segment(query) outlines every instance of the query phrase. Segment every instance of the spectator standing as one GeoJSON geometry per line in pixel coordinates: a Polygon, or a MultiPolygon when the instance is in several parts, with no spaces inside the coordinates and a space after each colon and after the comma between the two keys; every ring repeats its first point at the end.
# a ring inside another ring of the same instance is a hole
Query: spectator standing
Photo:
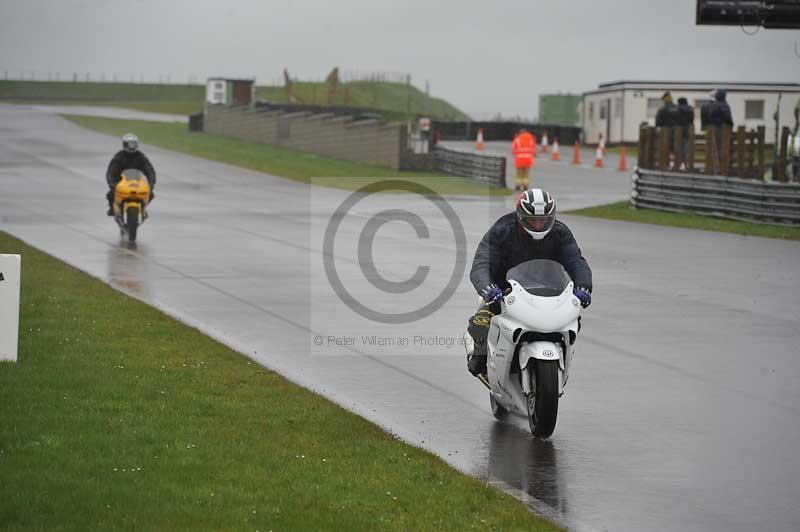
{"type": "MultiPolygon", "coordinates": [[[[673,128],[678,126],[680,117],[677,105],[673,102],[671,93],[668,91],[662,95],[663,104],[656,114],[655,123],[656,127],[661,128],[673,128]]],[[[671,161],[674,161],[675,153],[674,155],[672,147],[670,150],[670,157],[671,161]]],[[[672,137],[670,131],[670,140],[672,137]]],[[[674,162],[669,164],[673,166],[674,162]]],[[[672,145],[671,140],[669,145],[672,145]]]]}
{"type": "Polygon", "coordinates": [[[730,107],[726,100],[727,91],[723,89],[719,89],[710,93],[713,99],[709,102],[705,103],[701,108],[701,124],[707,136],[713,131],[716,141],[710,144],[712,155],[712,159],[714,166],[714,174],[727,174],[727,168],[723,170],[720,166],[722,143],[721,127],[726,126],[733,127],[732,115],[730,107]]]}
{"type": "Polygon", "coordinates": [[[662,95],[662,101],[664,102],[657,112],[655,122],[656,127],[674,127],[679,125],[679,113],[677,105],[673,102],[671,93],[668,91],[662,95]]]}
{"type": "Polygon", "coordinates": [[[688,104],[688,100],[684,97],[678,98],[678,124],[681,128],[681,161],[682,165],[686,164],[688,156],[688,152],[689,132],[690,128],[694,128],[694,108],[688,104]]]}
{"type": "Polygon", "coordinates": [[[715,92],[713,105],[711,108],[709,119],[712,126],[719,128],[725,125],[733,127],[732,115],[730,107],[726,100],[727,91],[723,89],[720,89],[715,92]]]}

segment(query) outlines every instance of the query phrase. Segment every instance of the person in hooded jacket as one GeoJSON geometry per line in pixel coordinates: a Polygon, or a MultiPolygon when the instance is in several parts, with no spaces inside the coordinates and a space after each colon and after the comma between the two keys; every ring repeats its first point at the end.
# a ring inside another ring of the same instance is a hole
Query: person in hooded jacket
{"type": "Polygon", "coordinates": [[[715,131],[715,142],[711,144],[711,156],[714,166],[714,174],[723,174],[728,173],[726,169],[721,168],[722,135],[719,132],[723,125],[733,127],[732,113],[729,105],[726,101],[727,90],[719,89],[711,92],[712,100],[703,104],[701,108],[701,128],[708,133],[709,129],[713,128],[715,131]]]}
{"type": "Polygon", "coordinates": [[[474,342],[474,349],[468,357],[468,370],[475,376],[485,374],[488,352],[487,339],[491,318],[500,312],[500,301],[505,289],[511,288],[505,277],[509,269],[522,263],[535,259],[549,259],[560,263],[572,279],[575,287],[573,291],[583,307],[588,307],[592,299],[592,272],[569,228],[562,222],[556,219],[556,206],[554,198],[547,192],[533,187],[520,194],[515,211],[507,214],[498,219],[483,237],[476,250],[470,275],[471,282],[482,299],[482,303],[474,315],[469,319],[468,332],[474,342]]]}
{"type": "Polygon", "coordinates": [[[725,125],[733,127],[733,123],[731,109],[726,100],[727,91],[723,89],[718,89],[714,95],[714,101],[709,111],[709,125],[715,127],[721,127],[725,125]]]}

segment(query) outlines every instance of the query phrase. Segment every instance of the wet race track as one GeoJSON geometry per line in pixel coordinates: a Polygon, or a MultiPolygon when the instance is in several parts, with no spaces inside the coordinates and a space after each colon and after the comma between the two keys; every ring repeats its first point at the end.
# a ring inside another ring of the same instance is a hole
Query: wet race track
{"type": "MultiPolygon", "coordinates": [[[[510,199],[446,198],[452,213],[418,195],[379,194],[355,203],[346,215],[337,210],[350,192],[318,188],[143,145],[159,173],[157,196],[136,248],[121,243],[111,219],[105,216],[105,167],[120,140],[83,130],[43,109],[0,104],[0,228],[196,326],[300,384],[320,392],[414,444],[430,449],[454,466],[509,491],[536,510],[576,530],[800,530],[800,458],[796,455],[800,436],[800,277],[800,243],[563,216],[594,270],[594,303],[586,312],[556,430],[550,441],[533,440],[523,419],[499,423],[489,413],[487,391],[467,373],[460,338],[477,299],[467,277],[476,244],[490,223],[511,208],[510,199]],[[340,221],[329,256],[339,282],[326,275],[323,237],[332,219],[340,221]],[[380,285],[399,285],[422,267],[422,283],[409,293],[387,293],[380,285]],[[367,224],[374,230],[371,259],[365,262],[360,240],[367,224]],[[423,318],[406,323],[384,323],[374,316],[410,313],[423,318]],[[392,212],[400,207],[418,216],[402,222],[392,212]],[[444,290],[443,305],[421,310],[444,290]]],[[[541,163],[534,178],[554,194],[562,210],[626,197],[628,175],[541,163]]]]}

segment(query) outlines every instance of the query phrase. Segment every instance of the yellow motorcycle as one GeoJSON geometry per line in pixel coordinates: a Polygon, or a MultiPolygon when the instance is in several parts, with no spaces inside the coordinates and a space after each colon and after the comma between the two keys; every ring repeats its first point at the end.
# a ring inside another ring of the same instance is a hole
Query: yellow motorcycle
{"type": "Polygon", "coordinates": [[[127,234],[128,241],[132,243],[136,241],[138,227],[148,218],[146,207],[149,201],[151,191],[149,183],[145,175],[137,169],[129,169],[122,172],[120,180],[115,187],[113,207],[114,219],[120,228],[123,239],[127,234]]]}

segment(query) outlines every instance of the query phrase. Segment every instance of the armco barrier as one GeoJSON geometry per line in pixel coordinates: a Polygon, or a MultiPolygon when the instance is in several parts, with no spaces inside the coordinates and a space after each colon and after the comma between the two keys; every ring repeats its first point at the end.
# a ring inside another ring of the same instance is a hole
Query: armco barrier
{"type": "Polygon", "coordinates": [[[307,111],[287,112],[277,110],[217,105],[206,105],[203,129],[207,132],[261,143],[279,146],[338,159],[386,167],[396,170],[400,168],[400,158],[406,136],[404,124],[396,123],[384,124],[372,119],[356,120],[351,116],[337,116],[331,113],[315,113],[307,111]]]}
{"type": "Polygon", "coordinates": [[[692,212],[732,219],[779,225],[800,226],[800,184],[766,182],[727,177],[637,169],[633,175],[633,186],[631,201],[633,206],[679,212],[692,212]]]}
{"type": "Polygon", "coordinates": [[[495,187],[501,188],[505,186],[506,166],[506,158],[474,154],[447,149],[436,146],[432,152],[436,162],[436,169],[444,173],[465,177],[485,183],[495,187]]]}

